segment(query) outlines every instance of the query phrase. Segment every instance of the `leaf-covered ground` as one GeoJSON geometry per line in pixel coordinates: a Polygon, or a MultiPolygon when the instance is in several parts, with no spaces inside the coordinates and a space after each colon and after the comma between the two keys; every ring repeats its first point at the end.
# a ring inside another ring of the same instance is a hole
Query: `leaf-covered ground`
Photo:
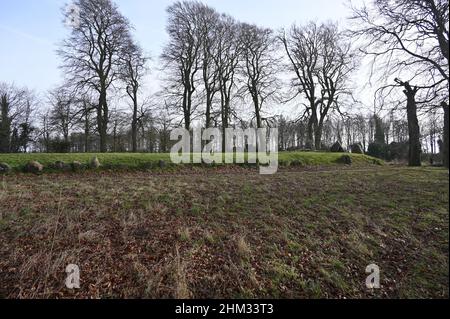
{"type": "Polygon", "coordinates": [[[269,297],[274,298],[432,298],[449,298],[449,254],[449,179],[447,170],[427,168],[417,169],[390,167],[372,167],[364,169],[332,169],[309,171],[298,169],[286,169],[273,176],[259,176],[256,171],[230,167],[214,170],[199,170],[173,174],[157,174],[138,172],[96,172],[52,174],[38,176],[17,174],[0,177],[0,298],[241,298],[269,297]],[[81,289],[72,291],[65,288],[65,267],[72,263],[79,265],[81,272],[81,289]],[[365,286],[366,266],[374,263],[381,268],[381,290],[369,291],[365,286]]]}

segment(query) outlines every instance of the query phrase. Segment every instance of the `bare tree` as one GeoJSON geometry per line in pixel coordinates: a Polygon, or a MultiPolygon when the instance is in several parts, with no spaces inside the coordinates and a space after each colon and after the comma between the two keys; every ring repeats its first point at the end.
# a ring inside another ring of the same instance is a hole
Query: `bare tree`
{"type": "Polygon", "coordinates": [[[243,50],[242,54],[244,67],[242,69],[242,74],[246,82],[245,88],[246,94],[250,95],[253,104],[257,127],[260,128],[263,126],[262,119],[262,109],[265,102],[271,98],[275,98],[279,87],[276,75],[278,68],[279,59],[275,56],[277,49],[276,43],[273,34],[272,30],[264,28],[260,28],[254,25],[245,24],[241,24],[241,38],[243,50]]]}
{"type": "Polygon", "coordinates": [[[293,25],[290,30],[288,36],[284,30],[280,38],[283,44],[291,65],[296,76],[296,81],[293,81],[293,85],[296,89],[296,95],[300,94],[304,94],[308,102],[305,113],[308,113],[307,138],[307,148],[313,148],[314,144],[314,124],[317,119],[317,101],[318,97],[317,86],[317,80],[315,75],[319,61],[319,52],[320,40],[318,27],[315,23],[311,23],[305,27],[300,27],[293,25]]]}
{"type": "Polygon", "coordinates": [[[231,102],[236,85],[236,80],[240,61],[243,49],[242,43],[240,40],[240,34],[241,30],[238,23],[231,17],[227,15],[222,15],[219,25],[218,36],[218,52],[214,59],[219,71],[219,83],[221,107],[221,112],[222,138],[223,138],[222,145],[223,151],[225,151],[225,140],[226,138],[225,131],[229,126],[231,117],[233,112],[231,102]]]}
{"type": "Polygon", "coordinates": [[[169,42],[165,47],[161,58],[167,71],[171,73],[168,79],[169,86],[166,88],[170,96],[176,98],[173,103],[175,107],[181,107],[183,113],[185,129],[190,129],[193,114],[196,108],[193,104],[193,97],[196,90],[196,76],[200,69],[200,58],[201,44],[199,28],[197,21],[199,14],[198,10],[199,6],[197,2],[182,1],[184,2],[176,2],[167,9],[169,16],[167,31],[169,35],[169,42]]]}
{"type": "Polygon", "coordinates": [[[100,152],[107,152],[107,135],[109,118],[108,97],[108,91],[119,76],[120,55],[123,51],[123,46],[129,43],[129,24],[125,17],[120,13],[116,5],[110,0],[76,0],[74,4],[80,8],[79,24],[74,26],[68,39],[64,41],[58,53],[63,59],[63,67],[68,77],[68,82],[74,84],[76,89],[93,90],[98,94],[97,117],[97,127],[100,138],[100,152]]]}
{"type": "Polygon", "coordinates": [[[131,124],[132,146],[132,152],[137,152],[137,148],[138,126],[140,118],[139,109],[139,91],[142,85],[143,78],[146,74],[148,70],[147,65],[148,59],[144,54],[141,48],[134,42],[130,41],[126,47],[125,45],[121,58],[122,59],[121,78],[126,86],[126,91],[132,102],[132,120],[131,124]]]}
{"type": "Polygon", "coordinates": [[[219,68],[214,59],[218,55],[219,43],[217,40],[219,36],[218,27],[220,24],[220,15],[213,9],[205,5],[200,5],[199,12],[200,12],[199,19],[199,30],[201,38],[201,55],[202,77],[204,88],[206,102],[205,119],[205,127],[207,128],[211,127],[212,123],[213,102],[216,95],[220,90],[219,81],[219,68]]]}
{"type": "Polygon", "coordinates": [[[296,95],[303,94],[307,101],[305,113],[308,118],[308,147],[319,149],[321,145],[322,130],[324,122],[330,111],[334,109],[340,112],[340,103],[343,95],[349,95],[350,91],[347,87],[350,73],[355,69],[355,58],[350,49],[350,45],[344,41],[344,37],[336,25],[331,23],[318,25],[312,22],[305,26],[292,26],[288,35],[285,30],[280,37],[292,68],[296,76],[293,85],[296,89],[296,95]]]}
{"type": "Polygon", "coordinates": [[[92,125],[91,114],[95,108],[95,104],[92,98],[89,94],[85,93],[79,98],[77,102],[80,106],[79,108],[81,111],[80,115],[81,115],[79,123],[82,127],[83,132],[84,148],[84,153],[89,153],[91,148],[90,137],[92,129],[92,125]]]}
{"type": "Polygon", "coordinates": [[[65,151],[70,151],[70,140],[69,142],[70,131],[77,123],[76,113],[74,107],[75,98],[69,90],[65,87],[59,87],[49,92],[49,102],[52,107],[50,111],[48,119],[48,123],[55,131],[63,136],[64,147],[65,151]]]}

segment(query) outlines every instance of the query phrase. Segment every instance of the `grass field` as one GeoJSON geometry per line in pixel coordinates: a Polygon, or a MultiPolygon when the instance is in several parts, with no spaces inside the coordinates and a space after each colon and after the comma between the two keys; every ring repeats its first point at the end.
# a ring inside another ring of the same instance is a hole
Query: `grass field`
{"type": "MultiPolygon", "coordinates": [[[[204,170],[156,175],[148,172],[118,172],[108,171],[35,175],[13,174],[0,177],[0,298],[112,298],[116,297],[135,298],[238,298],[242,297],[303,298],[448,298],[449,270],[449,179],[447,170],[428,168],[415,169],[383,166],[373,166],[363,168],[328,168],[316,171],[297,168],[266,177],[240,167],[222,167],[213,172],[204,170]],[[81,289],[73,291],[64,288],[65,268],[70,262],[79,265],[81,272],[81,289]],[[370,291],[365,287],[366,265],[376,263],[381,269],[381,290],[370,291]]],[[[106,162],[109,154],[100,159],[106,162]]]]}
{"type": "MultiPolygon", "coordinates": [[[[74,161],[78,161],[87,165],[93,157],[97,156],[104,169],[115,169],[119,168],[134,169],[146,169],[158,166],[159,161],[163,160],[170,164],[170,154],[155,154],[143,153],[139,154],[127,153],[85,154],[86,153],[70,154],[49,154],[38,153],[34,154],[0,154],[0,163],[6,163],[12,167],[15,171],[20,171],[28,162],[33,160],[39,162],[48,168],[49,166],[57,161],[62,161],[69,164],[74,161]]],[[[279,154],[280,165],[285,166],[294,162],[298,165],[306,166],[329,165],[335,165],[336,163],[343,154],[339,153],[301,152],[283,152],[279,154]]],[[[355,165],[382,164],[382,161],[364,155],[352,154],[348,154],[355,165]]]]}

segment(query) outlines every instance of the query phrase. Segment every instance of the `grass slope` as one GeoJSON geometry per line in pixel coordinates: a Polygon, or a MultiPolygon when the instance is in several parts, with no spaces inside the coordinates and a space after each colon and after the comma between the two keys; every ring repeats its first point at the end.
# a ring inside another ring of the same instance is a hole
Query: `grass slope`
{"type": "MultiPolygon", "coordinates": [[[[68,154],[56,154],[34,153],[32,154],[0,154],[0,163],[7,163],[15,170],[19,170],[30,161],[37,161],[47,167],[57,161],[62,161],[66,163],[70,163],[76,161],[87,164],[96,155],[104,167],[109,168],[113,168],[117,167],[133,169],[146,168],[154,166],[161,160],[171,163],[169,154],[129,153],[122,153],[88,154],[84,153],[68,154]]],[[[305,166],[334,165],[343,154],[339,153],[301,152],[281,152],[279,155],[280,166],[285,166],[290,164],[295,161],[299,165],[305,166]]],[[[365,155],[351,154],[347,154],[352,157],[353,163],[359,165],[380,164],[383,162],[365,155]]]]}
{"type": "Polygon", "coordinates": [[[7,175],[0,178],[0,297],[25,298],[156,298],[167,297],[190,298],[248,298],[262,297],[285,298],[432,298],[448,298],[449,262],[449,182],[447,170],[428,168],[415,169],[375,166],[364,169],[317,171],[285,171],[272,176],[262,176],[253,171],[229,167],[218,175],[201,169],[198,174],[174,174],[156,175],[143,172],[87,172],[79,174],[21,175],[7,175]],[[70,263],[78,264],[81,270],[81,289],[71,292],[64,287],[65,267],[70,263]],[[381,269],[381,290],[370,291],[365,288],[366,266],[376,263],[381,269]]]}

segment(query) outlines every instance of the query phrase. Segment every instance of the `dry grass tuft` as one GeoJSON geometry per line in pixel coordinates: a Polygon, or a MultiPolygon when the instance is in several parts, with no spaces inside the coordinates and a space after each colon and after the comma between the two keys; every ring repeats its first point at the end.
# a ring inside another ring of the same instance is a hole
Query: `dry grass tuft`
{"type": "Polygon", "coordinates": [[[244,237],[245,236],[239,236],[237,239],[237,244],[236,242],[237,248],[237,252],[239,256],[243,259],[249,259],[251,254],[251,250],[248,243],[246,241],[244,237]]]}
{"type": "Polygon", "coordinates": [[[191,236],[189,228],[185,227],[187,228],[183,228],[178,231],[178,235],[179,235],[181,241],[187,242],[191,241],[191,236]]]}
{"type": "Polygon", "coordinates": [[[185,266],[181,259],[178,246],[176,247],[175,270],[175,298],[178,299],[188,299],[190,298],[191,294],[188,287],[185,270],[185,266]]]}
{"type": "Polygon", "coordinates": [[[215,238],[213,234],[209,231],[207,230],[204,235],[207,242],[211,244],[213,244],[215,242],[215,238]]]}

